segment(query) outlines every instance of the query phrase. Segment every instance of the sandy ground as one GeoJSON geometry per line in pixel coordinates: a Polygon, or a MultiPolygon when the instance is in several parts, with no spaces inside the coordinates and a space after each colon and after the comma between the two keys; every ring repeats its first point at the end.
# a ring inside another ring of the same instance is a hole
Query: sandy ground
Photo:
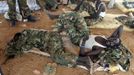
{"type": "MultiPolygon", "coordinates": [[[[2,68],[5,75],[36,75],[32,72],[35,70],[37,70],[41,72],[42,73],[44,69],[45,64],[49,63],[53,63],[54,62],[50,59],[46,57],[30,53],[26,54],[24,54],[20,56],[18,56],[13,59],[9,60],[6,64],[2,65],[2,68]]],[[[24,29],[33,28],[40,29],[44,29],[48,30],[52,29],[52,25],[56,24],[55,23],[55,21],[50,20],[47,15],[43,14],[45,13],[41,11],[37,12],[34,15],[38,17],[40,19],[37,22],[33,23],[22,23],[18,22],[16,27],[11,27],[9,22],[4,19],[2,15],[0,17],[0,63],[2,62],[4,58],[4,54],[6,46],[6,45],[12,38],[15,33],[23,30],[24,29]]],[[[56,75],[87,75],[90,73],[82,69],[76,68],[69,68],[61,66],[57,66],[57,70],[56,75]]],[[[123,43],[133,52],[134,50],[134,32],[132,32],[124,31],[123,34],[122,38],[121,38],[123,43]]],[[[92,34],[96,34],[109,36],[113,31],[115,29],[100,29],[96,28],[98,29],[91,29],[92,34]]],[[[131,66],[131,67],[129,72],[123,73],[125,72],[120,72],[115,75],[134,75],[134,67],[133,60],[131,66]]],[[[123,13],[116,9],[112,9],[107,11],[109,15],[110,14],[117,15],[117,14],[121,14],[123,13]]],[[[111,75],[104,72],[97,72],[96,75],[111,75]]],[[[112,23],[109,17],[107,20],[110,20],[109,24],[110,23],[112,26],[112,23]]],[[[58,13],[61,11],[57,11],[58,13]]]]}

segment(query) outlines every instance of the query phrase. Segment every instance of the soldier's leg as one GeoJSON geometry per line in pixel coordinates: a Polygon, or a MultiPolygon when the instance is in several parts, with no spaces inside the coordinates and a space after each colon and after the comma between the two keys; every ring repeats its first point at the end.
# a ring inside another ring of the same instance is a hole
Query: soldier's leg
{"type": "Polygon", "coordinates": [[[18,0],[18,3],[20,7],[20,12],[24,19],[29,19],[27,20],[33,22],[36,21],[36,18],[32,16],[31,12],[27,4],[27,0],[18,0]]]}
{"type": "Polygon", "coordinates": [[[8,14],[13,26],[15,25],[16,17],[16,0],[7,0],[7,1],[9,8],[8,14]]]}
{"type": "Polygon", "coordinates": [[[23,18],[27,18],[27,16],[31,15],[31,12],[27,4],[27,0],[18,0],[18,2],[20,9],[20,13],[22,14],[23,18]]]}

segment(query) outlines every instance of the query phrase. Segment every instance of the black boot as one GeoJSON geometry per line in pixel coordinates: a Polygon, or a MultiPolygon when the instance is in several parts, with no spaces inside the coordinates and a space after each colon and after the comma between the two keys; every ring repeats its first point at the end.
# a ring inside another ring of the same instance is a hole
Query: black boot
{"type": "Polygon", "coordinates": [[[16,26],[16,21],[14,20],[11,21],[11,25],[12,27],[16,26]]]}
{"type": "Polygon", "coordinates": [[[31,22],[35,22],[37,20],[36,17],[35,17],[31,15],[27,17],[28,21],[31,22]]]}

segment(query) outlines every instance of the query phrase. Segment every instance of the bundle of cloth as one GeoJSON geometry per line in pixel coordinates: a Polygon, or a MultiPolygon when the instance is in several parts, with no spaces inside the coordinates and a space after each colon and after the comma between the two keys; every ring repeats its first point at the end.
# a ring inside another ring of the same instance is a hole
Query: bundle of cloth
{"type": "Polygon", "coordinates": [[[134,17],[132,12],[129,12],[129,13],[128,17],[127,15],[123,16],[119,16],[115,18],[117,20],[123,24],[129,27],[130,28],[134,28],[134,17]]]}

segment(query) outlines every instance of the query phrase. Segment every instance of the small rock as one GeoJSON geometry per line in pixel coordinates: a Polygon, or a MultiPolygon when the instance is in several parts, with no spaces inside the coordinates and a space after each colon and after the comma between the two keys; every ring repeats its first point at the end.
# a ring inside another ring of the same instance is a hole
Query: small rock
{"type": "Polygon", "coordinates": [[[36,75],[41,75],[41,72],[38,70],[33,70],[33,73],[36,75]]]}
{"type": "Polygon", "coordinates": [[[20,25],[23,27],[27,27],[27,25],[25,24],[20,25]]]}

